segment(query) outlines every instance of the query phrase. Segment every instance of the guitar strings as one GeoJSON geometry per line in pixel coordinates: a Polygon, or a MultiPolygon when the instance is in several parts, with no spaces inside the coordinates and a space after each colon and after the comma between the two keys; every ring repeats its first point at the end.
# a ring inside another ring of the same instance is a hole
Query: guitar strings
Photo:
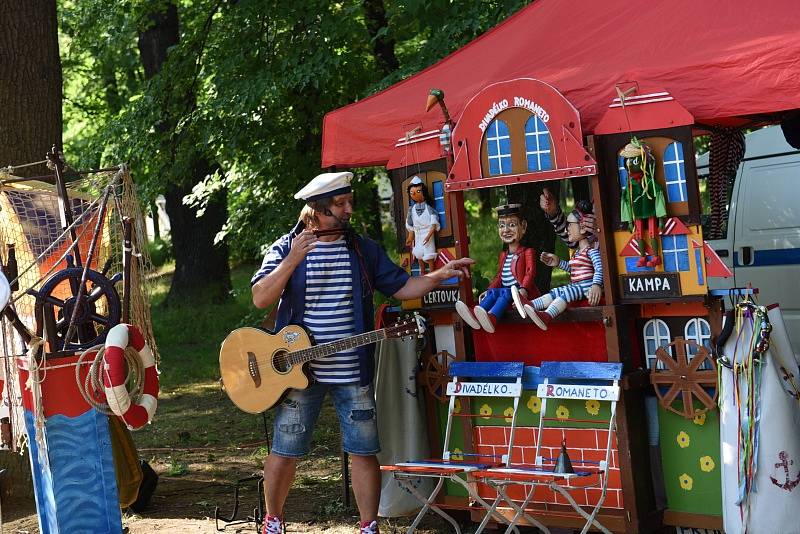
{"type": "MultiPolygon", "coordinates": [[[[357,335],[352,337],[329,342],[304,348],[297,351],[286,351],[271,355],[265,359],[256,357],[255,362],[259,364],[264,364],[268,363],[277,368],[287,369],[296,365],[310,361],[325,354],[322,354],[337,344],[343,344],[342,350],[349,348],[355,348],[362,345],[372,343],[389,338],[388,332],[402,330],[395,325],[394,327],[378,330],[357,335]],[[353,343],[356,338],[363,338],[368,338],[372,337],[376,338],[362,343],[356,343],[352,346],[348,346],[348,342],[353,343]],[[303,359],[305,354],[309,355],[308,359],[303,359]]],[[[408,331],[402,333],[412,334],[416,333],[416,329],[412,328],[408,331]]],[[[398,326],[405,327],[412,323],[398,326]]]]}

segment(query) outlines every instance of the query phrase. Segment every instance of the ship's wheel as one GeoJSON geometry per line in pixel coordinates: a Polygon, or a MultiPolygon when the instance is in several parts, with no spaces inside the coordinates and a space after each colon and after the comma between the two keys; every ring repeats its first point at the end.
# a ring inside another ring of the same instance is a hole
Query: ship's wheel
{"type": "Polygon", "coordinates": [[[447,401],[446,392],[446,386],[450,379],[448,372],[448,367],[450,362],[456,358],[445,350],[435,354],[429,355],[427,359],[418,375],[418,382],[427,389],[430,395],[443,403],[447,401]]]}
{"type": "Polygon", "coordinates": [[[67,267],[51,275],[42,285],[39,291],[28,291],[37,298],[37,308],[41,309],[42,328],[47,331],[47,338],[53,350],[83,350],[104,342],[108,331],[121,321],[121,307],[120,298],[114,286],[122,277],[121,273],[109,278],[102,272],[89,269],[86,274],[86,283],[80,304],[78,300],[80,283],[83,273],[83,267],[67,267]],[[68,327],[77,306],[78,308],[75,320],[75,329],[69,340],[65,339],[68,333],[68,327]]]}
{"type": "Polygon", "coordinates": [[[718,393],[716,365],[710,353],[704,346],[700,346],[694,341],[687,341],[677,337],[673,343],[658,348],[656,352],[657,362],[661,364],[651,371],[651,382],[662,406],[669,411],[690,419],[715,407],[718,393]],[[696,348],[695,354],[689,354],[688,346],[696,348]],[[695,405],[696,400],[704,407],[698,409],[695,405]],[[673,357],[667,350],[672,347],[673,357]]]}

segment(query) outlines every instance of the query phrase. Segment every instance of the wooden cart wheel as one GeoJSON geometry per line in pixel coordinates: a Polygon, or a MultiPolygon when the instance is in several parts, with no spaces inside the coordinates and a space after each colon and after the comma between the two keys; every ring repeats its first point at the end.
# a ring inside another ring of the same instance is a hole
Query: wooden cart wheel
{"type": "Polygon", "coordinates": [[[718,393],[716,365],[709,351],[695,342],[677,338],[673,342],[656,350],[657,362],[661,362],[665,368],[651,370],[651,382],[662,406],[669,411],[690,419],[715,407],[718,393]],[[693,356],[688,353],[687,346],[694,346],[698,349],[693,356]],[[707,360],[712,369],[700,369],[707,360]],[[695,399],[703,405],[702,409],[695,408],[695,399]],[[674,356],[669,355],[668,347],[673,347],[674,356]],[[713,396],[707,392],[713,388],[713,396]]]}
{"type": "Polygon", "coordinates": [[[448,373],[449,362],[455,359],[453,355],[446,351],[442,351],[428,357],[418,375],[418,381],[423,387],[427,388],[430,395],[443,403],[447,402],[446,391],[446,385],[450,380],[448,373]]]}

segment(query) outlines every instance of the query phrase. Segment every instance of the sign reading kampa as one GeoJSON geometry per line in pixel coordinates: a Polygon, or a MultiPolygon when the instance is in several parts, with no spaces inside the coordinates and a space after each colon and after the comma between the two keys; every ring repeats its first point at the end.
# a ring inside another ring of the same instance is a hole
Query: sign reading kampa
{"type": "Polygon", "coordinates": [[[542,398],[583,399],[589,400],[612,401],[618,400],[619,396],[619,386],[574,385],[560,384],[540,384],[537,389],[537,397],[542,398]]]}
{"type": "Polygon", "coordinates": [[[680,280],[677,273],[648,273],[629,276],[621,276],[622,295],[624,299],[647,299],[677,297],[681,297],[680,284],[680,280]]]}
{"type": "Polygon", "coordinates": [[[455,395],[466,396],[520,396],[522,385],[514,382],[506,383],[480,382],[449,382],[447,386],[447,396],[455,395]]]}

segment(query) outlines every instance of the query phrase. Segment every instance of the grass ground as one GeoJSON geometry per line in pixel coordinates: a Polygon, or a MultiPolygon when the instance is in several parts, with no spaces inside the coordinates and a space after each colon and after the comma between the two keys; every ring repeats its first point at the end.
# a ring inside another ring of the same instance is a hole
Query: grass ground
{"type": "MultiPolygon", "coordinates": [[[[217,505],[224,516],[231,512],[233,495],[232,484],[238,479],[260,473],[263,458],[268,449],[262,416],[243,413],[231,403],[220,387],[218,359],[219,344],[235,327],[258,324],[265,313],[254,308],[250,300],[249,279],[257,265],[241,265],[232,270],[233,298],[224,304],[171,302],[169,306],[164,305],[171,278],[168,268],[153,280],[152,295],[154,332],[161,356],[161,393],[155,422],[134,434],[140,457],[148,461],[160,476],[159,485],[147,510],[141,515],[126,514],[125,523],[131,534],[157,532],[215,532],[213,517],[217,505]]],[[[354,505],[346,506],[342,486],[339,429],[332,406],[326,405],[315,433],[313,448],[309,457],[300,463],[286,511],[290,532],[352,532],[357,517],[354,505]]],[[[494,218],[473,217],[470,223],[472,256],[478,260],[475,270],[478,288],[482,290],[494,274],[499,246],[494,218]]],[[[6,532],[38,532],[34,504],[28,501],[6,510],[6,532]]],[[[252,510],[259,502],[253,484],[242,489],[243,510],[252,510]]],[[[382,532],[400,532],[406,529],[408,518],[383,521],[382,532]]],[[[444,531],[442,522],[433,518],[419,530],[422,534],[444,531]]],[[[267,425],[271,432],[270,416],[267,412],[267,425]]]]}
{"type": "MultiPolygon", "coordinates": [[[[262,416],[242,413],[230,401],[220,387],[218,357],[220,343],[231,330],[239,326],[258,324],[263,312],[255,309],[250,301],[249,280],[256,265],[242,265],[233,270],[233,299],[225,304],[202,304],[171,303],[168,307],[163,305],[170,281],[168,270],[153,282],[153,324],[161,358],[161,393],[154,423],[133,434],[141,458],[148,461],[161,478],[150,505],[142,515],[126,514],[123,521],[131,534],[158,532],[216,532],[213,519],[216,505],[224,516],[231,513],[233,501],[233,484],[237,479],[259,474],[268,447],[262,416]]],[[[315,433],[312,451],[298,466],[298,473],[287,504],[286,515],[290,532],[353,532],[357,519],[354,500],[346,507],[342,485],[339,430],[332,407],[326,403],[315,433]]],[[[23,502],[4,508],[6,532],[38,532],[34,502],[23,502]]],[[[257,506],[256,486],[251,483],[242,490],[242,513],[257,506]]],[[[383,521],[382,532],[403,532],[408,519],[383,521]]],[[[434,519],[421,532],[430,534],[439,531],[439,522],[434,519]]],[[[228,531],[254,532],[252,524],[228,531]]],[[[271,433],[270,412],[265,417],[271,433]]]]}

